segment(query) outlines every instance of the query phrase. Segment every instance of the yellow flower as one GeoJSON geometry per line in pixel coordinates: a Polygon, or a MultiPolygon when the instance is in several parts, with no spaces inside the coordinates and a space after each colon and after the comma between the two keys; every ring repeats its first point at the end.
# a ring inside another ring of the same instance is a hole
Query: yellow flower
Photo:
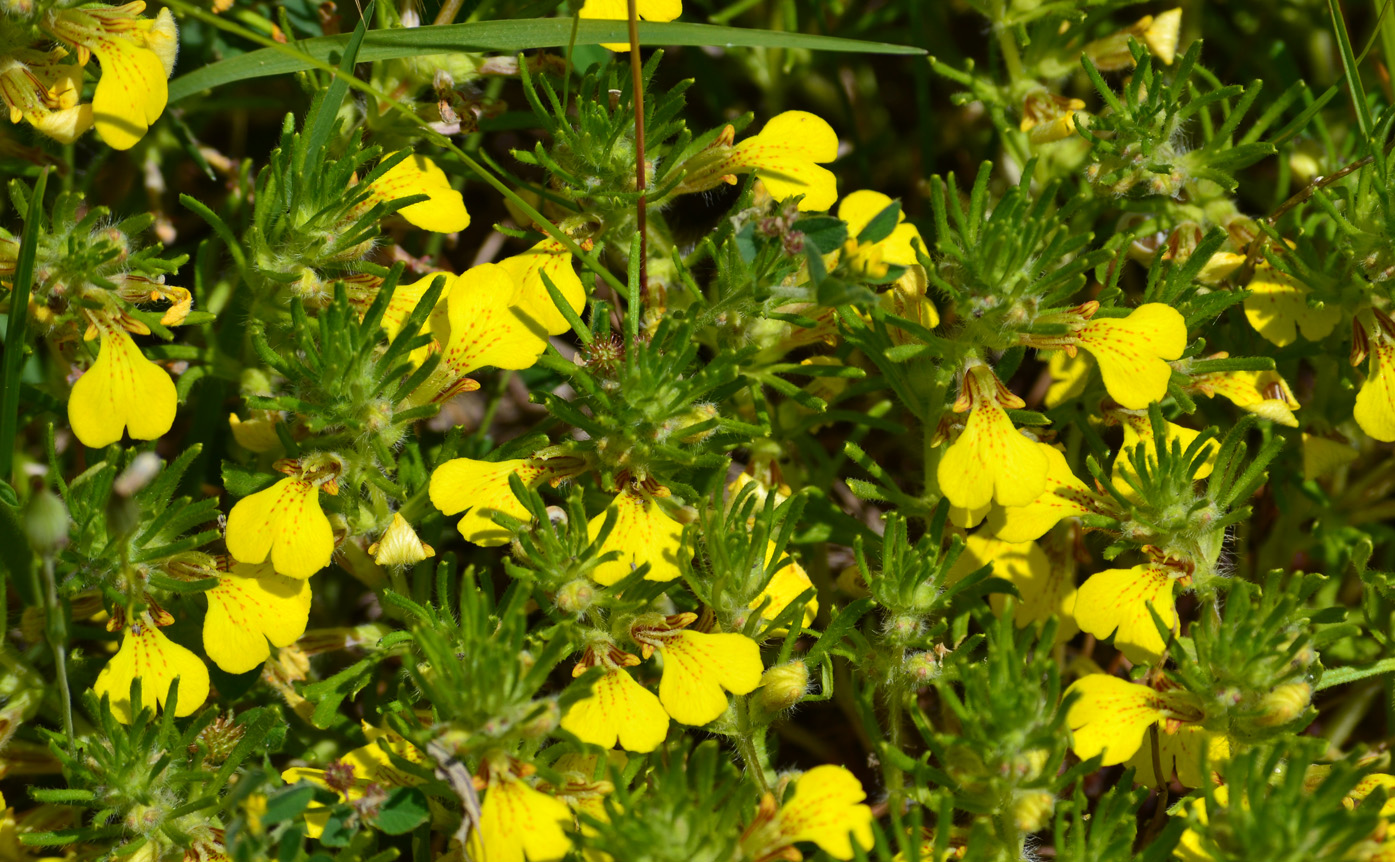
{"type": "Polygon", "coordinates": [[[856,854],[854,843],[865,852],[874,844],[871,808],[865,804],[866,794],[857,778],[843,766],[821,765],[805,772],[795,780],[793,791],[776,812],[772,797],[764,800],[755,822],[746,830],[742,843],[753,849],[761,859],[793,858],[779,851],[797,843],[810,842],[838,860],[852,860],[856,854]]]}
{"type": "Polygon", "coordinates": [[[168,614],[161,612],[159,624],[150,612],[142,612],[136,620],[127,625],[120,648],[99,674],[94,685],[94,691],[98,698],[109,697],[112,713],[120,722],[128,724],[132,721],[131,685],[138,676],[142,682],[142,699],[146,706],[152,697],[161,708],[165,705],[172,682],[179,680],[178,704],[174,715],[182,718],[201,708],[209,693],[209,674],[206,666],[193,652],[167,638],[158,627],[174,621],[168,614]]]}
{"type": "Polygon", "coordinates": [[[1203,716],[1186,695],[1176,692],[1162,692],[1106,674],[1096,673],[1078,679],[1065,694],[1077,696],[1067,712],[1067,723],[1073,734],[1072,748],[1083,761],[1103,753],[1102,766],[1108,766],[1126,762],[1140,749],[1149,728],[1158,722],[1197,723],[1203,716]]]}
{"type": "Polygon", "coordinates": [[[523,287],[506,268],[497,264],[481,264],[458,276],[447,275],[444,308],[438,305],[431,317],[432,332],[442,347],[442,364],[461,378],[484,366],[516,370],[530,368],[547,348],[546,336],[539,325],[524,318],[515,307],[523,287]]]}
{"type": "Polygon", "coordinates": [[[308,581],[279,575],[267,564],[234,563],[227,572],[219,575],[218,585],[207,591],[208,609],[203,628],[203,646],[208,657],[225,672],[236,674],[248,672],[266,661],[270,655],[268,641],[278,647],[290,647],[305,632],[311,600],[308,581]]]}
{"type": "Polygon", "coordinates": [[[615,524],[597,554],[617,552],[619,558],[597,564],[591,575],[599,584],[609,586],[628,576],[641,565],[648,563],[650,567],[644,580],[657,581],[671,581],[681,574],[679,562],[683,541],[683,526],[665,513],[655,498],[668,497],[668,490],[655,484],[648,488],[642,484],[628,483],[604,512],[594,517],[588,524],[589,536],[593,541],[599,536],[609,513],[615,512],[615,524]]]}
{"type": "MultiPolygon", "coordinates": [[[[1182,834],[1174,851],[1175,857],[1183,862],[1214,862],[1215,858],[1203,845],[1201,835],[1193,828],[1189,826],[1182,834]]],[[[1205,795],[1200,795],[1185,803],[1190,815],[1190,819],[1203,826],[1209,825],[1208,801],[1205,795]]],[[[1212,797],[1219,808],[1227,808],[1229,800],[1229,787],[1221,784],[1212,790],[1212,797]]]]}
{"type": "MultiPolygon", "coordinates": [[[[1139,477],[1133,463],[1134,449],[1140,445],[1153,461],[1159,460],[1151,422],[1146,412],[1112,411],[1110,416],[1119,420],[1124,432],[1123,442],[1113,465],[1113,481],[1116,488],[1126,497],[1135,500],[1137,496],[1132,483],[1138,483],[1139,477]]],[[[1184,454],[1200,432],[1165,421],[1164,444],[1169,451],[1176,445],[1184,454]]],[[[1206,478],[1211,474],[1219,447],[1217,442],[1213,439],[1202,445],[1202,451],[1206,457],[1192,478],[1199,480],[1206,478]]]]}
{"type": "Polygon", "coordinates": [[[534,321],[549,335],[557,335],[568,331],[571,327],[553,301],[543,281],[544,273],[573,311],[579,315],[585,305],[586,291],[573,266],[572,254],[559,242],[550,238],[538,243],[522,254],[510,257],[498,262],[521,286],[514,304],[521,314],[534,321]]]}
{"type": "Polygon", "coordinates": [[[911,267],[918,265],[917,246],[924,250],[925,244],[917,228],[906,222],[904,213],[898,211],[896,226],[888,236],[874,243],[860,243],[857,238],[874,218],[895,202],[889,197],[876,191],[860,190],[847,195],[839,205],[837,215],[848,227],[848,239],[844,249],[851,267],[857,272],[878,277],[886,274],[888,265],[911,267]]]}
{"type": "Polygon", "coordinates": [[[156,439],[169,431],[173,423],[177,406],[177,396],[174,382],[166,371],[144,357],[129,334],[117,324],[103,318],[94,318],[94,327],[101,340],[97,361],[74,383],[68,406],[69,421],[74,433],[84,445],[95,448],[117,442],[127,430],[134,439],[156,439]]]}
{"type": "Polygon", "coordinates": [[[738,633],[703,633],[690,631],[684,628],[696,620],[696,614],[684,613],[665,618],[654,615],[639,618],[631,627],[631,638],[641,645],[646,658],[657,648],[663,654],[664,664],[659,690],[659,699],[665,710],[678,722],[695,726],[706,725],[719,717],[727,708],[726,690],[742,696],[758,687],[764,669],[758,645],[750,638],[738,633]]]}
{"type": "MultiPolygon", "coordinates": [[[[1191,386],[1209,397],[1220,395],[1228,399],[1238,407],[1281,425],[1289,427],[1299,427],[1294,413],[1300,406],[1286,381],[1274,370],[1253,371],[1240,370],[1202,375],[1193,378],[1191,386]]],[[[1227,354],[1219,353],[1210,358],[1224,358],[1227,354]]]]}
{"type": "Polygon", "coordinates": [[[1179,312],[1164,303],[1149,303],[1136,308],[1126,318],[1091,318],[1075,335],[1075,344],[1091,353],[1099,366],[1105,386],[1111,398],[1128,409],[1143,409],[1164,397],[1172,371],[1168,361],[1180,358],[1187,344],[1186,323],[1179,312]]]}
{"type": "Polygon", "coordinates": [[[503,862],[556,862],[566,856],[572,844],[563,830],[572,823],[572,816],[566,804],[535,789],[513,775],[506,775],[490,781],[481,810],[478,832],[472,836],[471,858],[503,862]]]}
{"type": "Polygon", "coordinates": [[[43,26],[52,36],[77,47],[80,64],[85,64],[89,54],[95,55],[103,69],[93,98],[92,113],[97,132],[108,145],[117,150],[127,150],[142,138],[151,124],[163,113],[168,97],[168,77],[172,73],[177,49],[177,27],[169,10],[163,8],[154,21],[140,17],[146,4],[138,0],[121,6],[89,5],[56,9],[45,18],[43,26]]]}
{"type": "MultiPolygon", "coordinates": [[[[663,742],[667,734],[669,717],[656,696],[640,684],[622,667],[611,667],[599,671],[599,676],[588,697],[571,705],[561,720],[561,728],[575,735],[584,742],[610,748],[618,743],[624,749],[637,752],[652,752],[663,742]]],[[[578,664],[578,669],[584,671],[585,667],[578,664]]]]}
{"type": "Polygon", "coordinates": [[[1085,111],[1086,103],[1078,99],[1066,98],[1040,90],[1027,96],[1024,101],[1022,118],[1018,129],[1029,134],[1029,142],[1035,146],[1055,142],[1076,136],[1076,113],[1085,111]]]}
{"type": "Polygon", "coordinates": [[[1073,474],[1062,452],[1051,445],[1038,442],[1037,446],[1047,460],[1047,473],[1045,487],[1040,496],[1025,506],[1011,506],[993,509],[989,514],[988,529],[1004,542],[1015,543],[1032,541],[1041,537],[1064,518],[1107,511],[1107,503],[1073,474]]]}
{"type": "Polygon", "coordinates": [[[399,211],[400,215],[418,228],[439,233],[456,233],[468,227],[470,219],[461,193],[453,188],[445,174],[429,157],[411,153],[373,182],[369,192],[371,201],[387,202],[424,194],[429,196],[427,200],[409,205],[399,211]]]}
{"type": "MultiPolygon", "coordinates": [[[[940,317],[934,304],[928,295],[928,281],[923,267],[917,264],[908,267],[906,271],[889,289],[881,294],[880,303],[885,310],[896,316],[917,324],[930,331],[939,326],[940,317]]],[[[918,342],[918,336],[894,325],[889,327],[889,334],[893,344],[902,345],[918,342]]]]}
{"type": "MultiPolygon", "coordinates": [[[[674,20],[680,16],[682,11],[682,0],[636,0],[636,13],[640,20],[666,22],[674,20]]],[[[582,19],[628,20],[628,0],[585,0],[579,14],[582,19]]],[[[628,50],[628,43],[602,43],[602,47],[615,51],[628,50]]]]}
{"type": "Polygon", "coordinates": [[[736,183],[736,174],[755,173],[775,201],[782,201],[802,194],[798,207],[801,211],[827,210],[837,200],[836,177],[819,164],[833,161],[838,156],[838,137],[827,122],[812,114],[800,111],[789,111],[773,117],[759,134],[733,145],[734,131],[729,125],[721,137],[709,148],[691,159],[684,166],[685,176],[676,193],[691,193],[708,191],[723,182],[736,183]]]}
{"type": "Polygon", "coordinates": [[[516,473],[526,487],[536,487],[543,478],[544,470],[534,462],[527,460],[488,462],[459,457],[440,465],[432,474],[429,491],[432,504],[444,514],[450,516],[464,511],[465,515],[458,524],[458,529],[467,541],[483,546],[499,546],[511,540],[513,533],[494,522],[490,516],[494,511],[524,521],[530,517],[527,508],[513,494],[508,477],[516,473]]]}
{"type": "MultiPolygon", "coordinates": [[[[341,802],[351,802],[361,799],[372,784],[384,788],[418,786],[422,779],[394,764],[392,760],[394,756],[415,764],[425,764],[425,758],[421,751],[399,734],[389,729],[379,729],[364,721],[360,723],[368,743],[351,751],[324,769],[305,767],[292,767],[281,772],[282,779],[289,784],[304,781],[333,790],[341,802]]],[[[327,806],[312,804],[305,812],[307,834],[314,839],[320,837],[331,813],[327,806]]]]}
{"type": "MultiPolygon", "coordinates": [[[[796,599],[806,591],[813,588],[813,584],[805,570],[796,562],[791,559],[788,565],[784,566],[775,573],[765,587],[750,603],[750,607],[757,608],[769,598],[769,604],[760,612],[762,620],[769,620],[777,617],[796,599]]],[[[817,613],[818,603],[816,597],[810,599],[805,605],[803,614],[805,627],[811,625],[817,613]]],[[[775,547],[774,541],[768,541],[764,562],[767,568],[773,560],[775,547]]]]}
{"type": "Polygon", "coordinates": [[[967,368],[963,376],[961,393],[953,408],[955,412],[970,411],[968,420],[959,438],[945,451],[936,470],[940,489],[953,505],[970,510],[981,509],[992,500],[1004,506],[1024,506],[1039,497],[1046,485],[1047,460],[1035,442],[1019,434],[1004,410],[1020,408],[1025,404],[999,381],[988,366],[978,363],[967,368]]]}
{"type": "Polygon", "coordinates": [[[1078,397],[1083,393],[1088,382],[1091,365],[1090,360],[1076,352],[1075,356],[1064,350],[1050,352],[1048,360],[1048,372],[1052,380],[1044,399],[1047,408],[1053,408],[1078,397]]]}
{"type": "MultiPolygon", "coordinates": [[[[235,505],[228,516],[226,540],[229,553],[240,562],[257,564],[269,559],[276,573],[295,578],[308,578],[328,565],[334,552],[334,538],[332,528],[319,503],[320,480],[310,471],[297,470],[298,475],[289,476],[266,489],[244,498],[235,505]]],[[[324,483],[325,491],[334,491],[333,482],[324,483]]]]}
{"type": "MultiPolygon", "coordinates": [[[[1020,596],[1014,622],[1018,628],[1043,621],[1054,614],[1061,621],[1055,639],[1060,642],[1070,638],[1076,630],[1073,614],[1076,601],[1076,590],[1069,568],[1053,566],[1045,551],[1033,541],[1011,543],[977,533],[967,537],[963,552],[949,573],[951,584],[986,565],[993,565],[992,575],[1014,584],[1020,596]]],[[[990,601],[996,614],[1002,612],[1005,601],[1003,594],[992,594],[990,601]]]]}
{"type": "Polygon", "coordinates": [[[1102,639],[1114,636],[1114,645],[1135,663],[1154,663],[1160,659],[1165,649],[1165,641],[1158,632],[1148,608],[1152,607],[1167,626],[1175,631],[1178,621],[1173,592],[1174,583],[1186,576],[1184,572],[1160,562],[1151,562],[1128,569],[1110,569],[1094,574],[1079,588],[1074,609],[1075,618],[1081,630],[1102,639]]]}
{"type": "Polygon", "coordinates": [[[253,452],[262,453],[273,451],[281,446],[280,438],[274,429],[280,418],[275,412],[254,411],[254,415],[247,420],[240,419],[236,413],[229,413],[229,424],[232,434],[238,445],[253,452]]]}
{"type": "Polygon", "coordinates": [[[1351,463],[1357,459],[1359,453],[1348,443],[1305,433],[1302,436],[1303,460],[1303,476],[1306,481],[1314,480],[1351,463]]]}
{"type": "MultiPolygon", "coordinates": [[[[1210,777],[1201,771],[1203,748],[1210,769],[1230,757],[1229,743],[1225,735],[1212,733],[1195,724],[1183,724],[1175,726],[1165,721],[1158,724],[1159,760],[1165,777],[1169,782],[1175,776],[1178,782],[1189,788],[1201,787],[1210,777]]],[[[1154,788],[1161,783],[1155,774],[1151,741],[1145,736],[1141,746],[1127,764],[1136,770],[1135,782],[1154,788]]]]}
{"type": "Polygon", "coordinates": [[[1369,340],[1369,371],[1366,379],[1362,384],[1356,399],[1354,418],[1363,431],[1374,440],[1385,442],[1395,441],[1395,334],[1387,331],[1385,322],[1377,318],[1377,325],[1373,335],[1369,340]]]}
{"type": "Polygon", "coordinates": [[[1314,308],[1307,303],[1309,288],[1264,261],[1256,266],[1244,304],[1246,318],[1257,332],[1277,346],[1282,347],[1295,342],[1299,330],[1306,339],[1314,341],[1321,340],[1331,333],[1343,315],[1339,306],[1333,305],[1314,308]]]}
{"type": "Polygon", "coordinates": [[[11,123],[26,121],[44,134],[62,143],[71,143],[88,130],[93,122],[91,105],[79,104],[82,87],[82,69],[74,64],[60,62],[69,53],[60,47],[46,52],[21,47],[0,58],[0,102],[7,108],[11,123]]]}
{"type": "Polygon", "coordinates": [[[398,513],[394,513],[391,524],[378,541],[368,548],[368,553],[372,555],[377,564],[385,566],[410,566],[435,555],[434,549],[422,542],[409,523],[398,513]]]}

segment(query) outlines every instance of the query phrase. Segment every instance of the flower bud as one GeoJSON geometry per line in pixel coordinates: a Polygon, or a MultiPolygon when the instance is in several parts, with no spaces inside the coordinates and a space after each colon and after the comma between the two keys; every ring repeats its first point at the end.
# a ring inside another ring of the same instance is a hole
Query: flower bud
{"type": "Polygon", "coordinates": [[[1018,829],[1025,833],[1033,833],[1042,829],[1047,825],[1054,810],[1055,797],[1049,792],[1042,790],[1018,791],[1013,802],[1011,812],[1018,829]]]}
{"type": "Polygon", "coordinates": [[[369,547],[368,552],[377,564],[384,566],[408,567],[435,555],[434,549],[422,542],[409,523],[398,513],[394,513],[393,520],[378,542],[369,547]]]}
{"type": "Polygon", "coordinates": [[[760,683],[759,703],[762,708],[770,712],[775,713],[791,708],[804,698],[809,686],[809,673],[804,661],[795,660],[784,664],[769,668],[763,673],[760,683]]]}
{"type": "Polygon", "coordinates": [[[562,586],[556,594],[555,601],[557,607],[565,613],[572,614],[584,613],[594,600],[595,596],[595,588],[587,579],[576,579],[562,586]]]}
{"type": "Polygon", "coordinates": [[[1310,704],[1312,691],[1311,686],[1305,682],[1283,684],[1278,686],[1261,699],[1261,714],[1255,719],[1255,723],[1264,727],[1273,727],[1286,724],[1299,716],[1310,704]]]}
{"type": "Polygon", "coordinates": [[[33,549],[43,555],[48,555],[57,551],[67,544],[70,520],[67,508],[63,500],[44,486],[32,496],[26,509],[24,519],[24,528],[33,549]]]}
{"type": "Polygon", "coordinates": [[[907,657],[903,669],[913,682],[919,685],[925,685],[934,681],[940,674],[942,669],[938,659],[932,652],[916,652],[907,657]]]}

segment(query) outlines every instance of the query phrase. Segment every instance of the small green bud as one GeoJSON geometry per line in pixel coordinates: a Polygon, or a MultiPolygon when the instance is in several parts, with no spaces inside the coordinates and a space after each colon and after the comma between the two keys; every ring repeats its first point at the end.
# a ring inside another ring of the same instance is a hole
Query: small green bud
{"type": "Polygon", "coordinates": [[[34,550],[44,555],[53,554],[68,543],[70,519],[65,503],[60,497],[44,487],[32,496],[26,509],[24,517],[24,529],[34,550]]]}
{"type": "Polygon", "coordinates": [[[802,700],[809,688],[809,673],[804,661],[795,660],[790,662],[767,669],[761,677],[758,699],[760,707],[772,713],[777,713],[792,707],[802,700]]]}
{"type": "Polygon", "coordinates": [[[1255,723],[1263,727],[1274,727],[1284,725],[1298,717],[1307,708],[1311,701],[1312,688],[1307,682],[1279,685],[1261,699],[1261,714],[1255,719],[1255,723]]]}
{"type": "Polygon", "coordinates": [[[1011,813],[1018,829],[1025,833],[1034,833],[1044,828],[1049,821],[1054,810],[1055,797],[1049,792],[1042,790],[1018,791],[1012,805],[1011,813]]]}
{"type": "Polygon", "coordinates": [[[590,582],[584,579],[577,579],[564,584],[558,591],[555,598],[556,606],[565,613],[572,614],[580,614],[586,611],[594,601],[596,593],[595,588],[590,582]]]}

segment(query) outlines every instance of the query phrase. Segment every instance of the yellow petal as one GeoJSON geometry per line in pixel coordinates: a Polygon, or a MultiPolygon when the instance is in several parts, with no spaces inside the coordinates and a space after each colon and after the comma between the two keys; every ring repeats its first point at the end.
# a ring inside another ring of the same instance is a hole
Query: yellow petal
{"type": "Polygon", "coordinates": [[[535,487],[542,477],[542,470],[524,460],[489,462],[460,458],[443,463],[432,474],[429,489],[430,498],[434,506],[448,516],[467,511],[457,527],[467,541],[483,546],[503,545],[512,539],[512,533],[494,522],[489,515],[496,512],[522,520],[530,517],[527,509],[511,491],[508,476],[516,473],[527,487],[535,487]]]}
{"type": "Polygon", "coordinates": [[[391,524],[375,544],[368,549],[377,564],[383,566],[410,566],[435,555],[434,549],[422,542],[415,531],[399,512],[394,514],[391,524]]]}
{"type": "Polygon", "coordinates": [[[514,304],[518,311],[539,325],[550,335],[558,335],[569,330],[570,326],[551,298],[542,277],[544,273],[574,312],[580,315],[586,299],[586,291],[573,266],[572,255],[557,241],[549,239],[539,243],[525,253],[507,258],[498,264],[510,273],[521,287],[514,304]]]}
{"type": "Polygon", "coordinates": [[[235,674],[249,672],[270,657],[269,642],[279,647],[291,646],[305,632],[311,600],[311,593],[308,581],[276,574],[268,565],[255,566],[239,562],[230,572],[220,576],[218,585],[205,593],[209,605],[203,628],[203,646],[208,657],[224,671],[235,674]]]}
{"type": "Polygon", "coordinates": [[[240,419],[234,412],[229,417],[229,424],[234,438],[239,445],[252,452],[263,453],[278,449],[281,445],[280,439],[275,430],[277,420],[274,416],[270,418],[251,418],[245,421],[240,419]]]}
{"type": "Polygon", "coordinates": [[[127,627],[120,649],[99,674],[93,688],[98,697],[109,696],[113,715],[123,723],[129,724],[132,718],[132,706],[130,700],[131,684],[138,676],[141,680],[143,703],[148,706],[152,698],[161,708],[165,705],[172,682],[179,680],[178,705],[174,715],[181,717],[189,715],[203,706],[209,694],[209,677],[207,667],[193,652],[167,638],[147,617],[127,627]]]}
{"type": "Polygon", "coordinates": [[[470,857],[496,862],[556,862],[564,857],[570,849],[570,842],[563,830],[572,822],[570,810],[564,803],[536,790],[519,780],[509,778],[490,785],[482,806],[478,833],[474,840],[479,845],[470,857]]]}
{"type": "Polygon", "coordinates": [[[269,558],[276,572],[294,578],[308,578],[328,565],[334,550],[333,531],[319,504],[318,489],[313,483],[288,476],[269,488],[238,501],[228,516],[226,539],[229,553],[243,563],[261,563],[269,558]]]}
{"type": "Polygon", "coordinates": [[[669,717],[654,694],[634,680],[625,670],[616,668],[604,672],[597,681],[589,697],[572,705],[561,720],[561,727],[575,735],[584,742],[610,748],[618,742],[623,749],[639,752],[654,751],[667,736],[669,717]]]}
{"type": "Polygon", "coordinates": [[[1179,40],[1182,15],[1182,9],[1178,7],[1163,12],[1154,17],[1151,23],[1144,31],[1143,39],[1150,51],[1167,65],[1171,65],[1174,61],[1179,40]]]}
{"type": "MultiPolygon", "coordinates": [[[[1155,462],[1158,456],[1150,419],[1146,414],[1121,414],[1124,437],[1120,452],[1113,465],[1113,480],[1116,487],[1128,498],[1136,500],[1137,496],[1131,483],[1138,482],[1138,474],[1133,463],[1133,450],[1141,445],[1155,462]]],[[[1174,447],[1174,441],[1182,453],[1186,452],[1200,432],[1169,422],[1165,422],[1164,445],[1170,452],[1174,447]]],[[[1214,438],[1202,446],[1206,457],[1193,477],[1198,480],[1206,478],[1212,473],[1219,446],[1214,438]]]]}
{"type": "Polygon", "coordinates": [[[177,400],[174,382],[166,371],[144,357],[128,333],[119,327],[105,324],[101,326],[101,344],[97,361],[74,383],[68,407],[69,422],[75,434],[84,445],[96,448],[120,441],[123,431],[128,431],[133,439],[156,439],[170,430],[175,416],[177,400]]]}
{"type": "Polygon", "coordinates": [[[1358,453],[1354,448],[1346,443],[1304,433],[1302,437],[1303,455],[1303,472],[1305,480],[1314,480],[1353,462],[1357,459],[1358,453]]]}
{"type": "Polygon", "coordinates": [[[1330,334],[1342,317],[1341,309],[1333,304],[1313,309],[1306,301],[1310,291],[1308,287],[1266,263],[1260,263],[1255,270],[1244,305],[1246,317],[1255,330],[1277,346],[1282,347],[1295,341],[1300,330],[1305,338],[1316,341],[1330,334]]]}
{"type": "Polygon", "coordinates": [[[117,150],[127,150],[142,138],[152,123],[159,118],[165,107],[168,95],[167,72],[159,54],[120,37],[103,37],[89,45],[103,67],[93,99],[93,117],[97,132],[108,145],[117,150]]]}
{"type": "Polygon", "coordinates": [[[1180,313],[1166,304],[1150,303],[1138,307],[1125,318],[1099,318],[1090,320],[1077,335],[1077,343],[1091,353],[1100,367],[1102,377],[1109,395],[1122,406],[1131,409],[1142,409],[1164,397],[1172,371],[1168,361],[1180,358],[1187,344],[1186,324],[1180,313]]]}
{"type": "Polygon", "coordinates": [[[1019,433],[999,403],[997,389],[1001,385],[986,366],[978,365],[967,372],[966,383],[973,393],[973,406],[962,434],[944,453],[936,471],[941,491],[954,506],[972,510],[982,508],[992,500],[1004,506],[1021,506],[1029,504],[1041,494],[1046,484],[1047,461],[1037,444],[1019,433]]]}
{"type": "Polygon", "coordinates": [[[1003,541],[1012,543],[1032,541],[1041,537],[1064,518],[1075,517],[1097,511],[1095,503],[1098,496],[1073,474],[1062,452],[1053,446],[1038,442],[1037,446],[1048,462],[1045,487],[1041,495],[1026,506],[1012,506],[995,509],[989,513],[988,529],[1003,541]]]}
{"type": "Polygon", "coordinates": [[[804,195],[798,206],[801,211],[826,210],[837,200],[836,177],[817,163],[832,162],[838,155],[838,137],[827,122],[812,114],[800,111],[788,111],[773,118],[759,134],[736,145],[727,159],[727,173],[738,173],[754,171],[775,200],[780,201],[799,195],[804,195]]]}
{"type": "Polygon", "coordinates": [[[781,835],[790,842],[810,841],[835,858],[848,861],[854,857],[853,841],[865,851],[873,846],[872,815],[870,807],[863,803],[867,796],[857,778],[843,766],[823,765],[805,772],[796,780],[794,791],[781,808],[778,817],[781,835]]]}
{"type": "Polygon", "coordinates": [[[1099,572],[1086,580],[1077,593],[1074,615],[1081,630],[1102,639],[1114,636],[1114,645],[1135,663],[1154,663],[1160,659],[1165,649],[1165,642],[1159,633],[1148,610],[1150,605],[1169,628],[1176,629],[1178,620],[1173,593],[1173,571],[1167,567],[1151,563],[1127,569],[1112,569],[1099,572]]]}
{"type": "MultiPolygon", "coordinates": [[[[989,564],[993,566],[992,574],[1013,584],[1020,596],[1014,619],[1018,628],[1043,621],[1054,614],[1060,619],[1056,641],[1066,640],[1076,632],[1073,614],[1076,601],[1076,589],[1067,569],[1053,567],[1044,550],[1033,541],[1011,543],[977,533],[967,537],[963,552],[949,573],[951,583],[989,564]]],[[[996,614],[1002,612],[1005,600],[1003,594],[992,594],[990,601],[996,614]]]]}
{"type": "Polygon", "coordinates": [[[145,46],[159,57],[167,78],[173,73],[178,51],[178,27],[169,8],[161,8],[152,26],[144,32],[145,46]]]}
{"type": "Polygon", "coordinates": [[[663,648],[664,668],[659,690],[659,700],[671,716],[681,723],[698,726],[710,723],[726,711],[727,699],[723,690],[746,695],[758,686],[764,669],[758,646],[753,640],[739,633],[708,634],[683,630],[665,643],[663,648]]]}
{"type": "Polygon", "coordinates": [[[1073,357],[1064,351],[1051,351],[1048,360],[1048,370],[1052,380],[1044,400],[1046,407],[1052,408],[1078,397],[1083,393],[1088,382],[1091,364],[1085,354],[1078,353],[1073,357]]]}
{"type": "Polygon", "coordinates": [[[1371,343],[1369,373],[1357,396],[1354,412],[1354,418],[1363,431],[1373,439],[1383,442],[1395,442],[1395,345],[1384,338],[1371,343]]]}
{"type": "Polygon", "coordinates": [[[546,349],[547,341],[540,325],[526,319],[513,307],[521,287],[508,270],[497,264],[483,264],[452,278],[447,299],[448,339],[440,339],[444,345],[442,363],[458,375],[464,376],[479,368],[487,366],[513,370],[530,368],[546,349]]]}
{"type": "Polygon", "coordinates": [[[1275,370],[1223,372],[1205,376],[1194,381],[1195,385],[1210,397],[1219,394],[1230,400],[1238,407],[1287,427],[1299,427],[1293,411],[1300,407],[1287,383],[1275,370]]]}
{"type": "Polygon", "coordinates": [[[593,518],[588,525],[589,536],[593,541],[599,536],[609,511],[616,512],[615,524],[598,553],[618,552],[618,559],[599,563],[592,572],[592,578],[607,587],[625,578],[641,565],[647,563],[651,566],[644,580],[657,581],[670,581],[680,576],[679,559],[682,549],[682,525],[667,515],[655,500],[647,495],[628,488],[616,496],[606,511],[593,518]]]}
{"type": "MultiPolygon", "coordinates": [[[[777,618],[788,605],[809,589],[813,588],[813,584],[805,570],[797,563],[792,561],[777,571],[763,590],[749,603],[752,608],[759,607],[767,598],[771,602],[761,613],[761,618],[767,620],[777,618]]],[[[806,604],[804,610],[804,626],[812,625],[819,607],[816,598],[811,598],[806,604]]],[[[766,567],[772,562],[775,546],[774,541],[768,541],[765,559],[766,567]]]]}
{"type": "MultiPolygon", "coordinates": [[[[1210,778],[1201,772],[1202,750],[1206,750],[1208,768],[1213,771],[1225,760],[1229,758],[1229,745],[1224,735],[1210,733],[1197,724],[1183,724],[1169,732],[1167,722],[1158,724],[1159,758],[1165,776],[1170,782],[1174,775],[1183,786],[1190,788],[1199,787],[1210,778]]],[[[1135,781],[1145,786],[1156,787],[1159,783],[1154,770],[1151,741],[1146,735],[1138,751],[1127,764],[1136,770],[1135,781]]]]}
{"type": "Polygon", "coordinates": [[[1105,674],[1090,674],[1076,681],[1066,692],[1078,695],[1067,713],[1067,722],[1073,733],[1072,748],[1083,761],[1103,752],[1102,765],[1106,766],[1122,763],[1138,752],[1148,728],[1166,716],[1164,698],[1153,689],[1105,674]]]}
{"type": "MultiPolygon", "coordinates": [[[[890,197],[875,191],[859,190],[844,197],[838,208],[838,217],[848,224],[848,237],[854,241],[876,216],[894,203],[890,197]]],[[[915,243],[924,251],[925,244],[917,228],[905,222],[904,212],[899,212],[897,220],[897,226],[888,237],[871,245],[879,251],[881,260],[886,264],[909,266],[918,264],[915,243]]]]}
{"type": "MultiPolygon", "coordinates": [[[[641,20],[665,22],[674,20],[681,15],[681,0],[637,0],[636,5],[637,17],[641,20]]],[[[580,12],[580,17],[586,19],[600,19],[615,20],[628,19],[628,7],[627,0],[586,0],[580,12]]],[[[612,51],[624,51],[629,49],[628,43],[602,43],[602,47],[612,51]]]]}
{"type": "Polygon", "coordinates": [[[373,182],[371,194],[379,200],[390,201],[425,194],[430,198],[401,209],[400,214],[414,225],[425,230],[441,233],[455,233],[463,230],[471,223],[461,193],[453,188],[445,174],[430,158],[413,153],[386,171],[383,175],[373,182]]]}

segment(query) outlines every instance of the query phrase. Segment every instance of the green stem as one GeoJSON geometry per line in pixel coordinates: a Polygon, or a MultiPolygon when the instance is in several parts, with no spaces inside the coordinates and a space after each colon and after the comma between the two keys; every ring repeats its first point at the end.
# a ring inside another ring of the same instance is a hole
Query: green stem
{"type": "Polygon", "coordinates": [[[46,638],[53,653],[58,686],[63,712],[63,724],[70,750],[75,742],[71,693],[66,670],[66,627],[57,592],[54,561],[52,555],[46,555],[43,562],[44,586],[43,602],[46,619],[45,630],[46,638]]]}

